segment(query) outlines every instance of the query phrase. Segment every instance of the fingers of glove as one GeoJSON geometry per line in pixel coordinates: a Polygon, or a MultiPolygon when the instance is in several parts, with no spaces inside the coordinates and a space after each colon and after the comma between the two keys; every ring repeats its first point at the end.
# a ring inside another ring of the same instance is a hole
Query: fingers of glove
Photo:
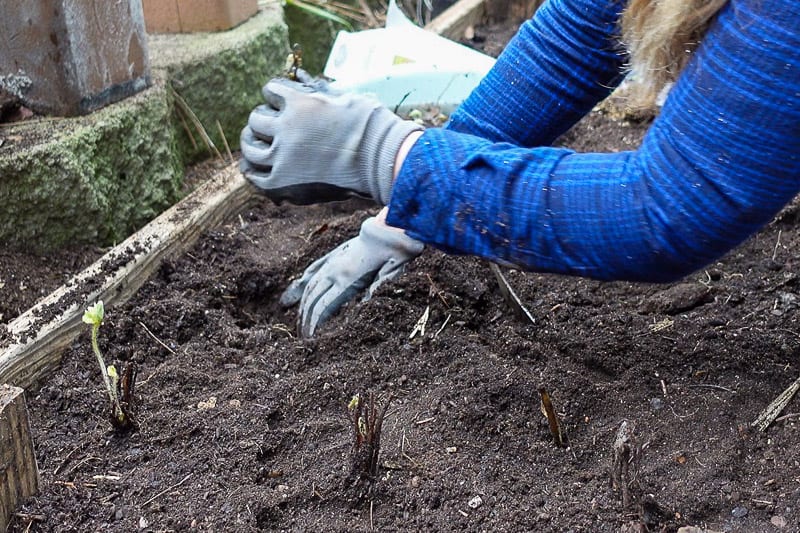
{"type": "Polygon", "coordinates": [[[387,261],[381,268],[368,288],[364,296],[362,301],[368,301],[373,295],[376,290],[385,282],[392,280],[402,273],[405,265],[407,261],[399,261],[392,258],[387,261]]]}
{"type": "Polygon", "coordinates": [[[261,192],[267,195],[272,201],[278,205],[283,201],[283,198],[275,198],[270,194],[272,183],[271,168],[257,168],[253,166],[245,159],[240,159],[240,169],[244,177],[261,192]]]}
{"type": "Polygon", "coordinates": [[[280,297],[279,302],[282,307],[287,308],[296,304],[301,300],[304,290],[309,280],[302,278],[297,279],[293,280],[283,292],[280,297]]]}
{"type": "Polygon", "coordinates": [[[331,92],[328,81],[324,78],[320,77],[314,77],[305,70],[301,68],[298,68],[295,74],[297,80],[304,85],[308,86],[319,92],[324,92],[326,93],[331,92]]]}
{"type": "Polygon", "coordinates": [[[289,307],[299,302],[302,297],[306,287],[311,280],[317,273],[327,262],[333,251],[316,260],[308,266],[301,277],[292,281],[282,294],[279,301],[283,307],[289,307]]]}
{"type": "Polygon", "coordinates": [[[239,168],[241,172],[245,177],[246,179],[250,180],[252,175],[262,173],[254,167],[245,159],[242,157],[239,161],[239,168]]]}
{"type": "Polygon", "coordinates": [[[271,142],[277,131],[278,127],[277,120],[280,115],[280,111],[271,108],[265,105],[259,105],[251,111],[248,120],[248,125],[255,137],[267,142],[271,142]]]}
{"type": "Polygon", "coordinates": [[[301,305],[300,324],[300,333],[305,339],[313,336],[317,327],[325,322],[345,304],[353,298],[365,285],[367,281],[357,280],[351,285],[340,285],[326,280],[323,284],[317,285],[313,293],[309,295],[301,305]]]}
{"type": "Polygon", "coordinates": [[[285,78],[272,78],[262,89],[262,94],[267,104],[278,111],[283,110],[286,104],[286,99],[299,94],[309,94],[317,92],[315,88],[297,81],[290,80],[285,78]]]}
{"type": "Polygon", "coordinates": [[[244,159],[252,166],[258,169],[271,169],[273,152],[272,145],[256,137],[251,128],[247,126],[242,131],[240,138],[240,146],[244,159]]]}
{"type": "Polygon", "coordinates": [[[374,275],[375,270],[369,267],[365,269],[352,268],[358,264],[363,264],[359,259],[361,254],[359,246],[359,238],[357,237],[342,244],[332,251],[325,262],[309,280],[300,302],[300,311],[298,319],[300,334],[304,337],[312,336],[317,326],[326,320],[346,302],[367,285],[374,275]]]}
{"type": "Polygon", "coordinates": [[[315,77],[302,68],[297,68],[294,74],[296,80],[303,84],[308,85],[315,83],[315,77]]]}
{"type": "Polygon", "coordinates": [[[314,307],[322,296],[333,287],[334,281],[323,274],[322,275],[316,278],[312,278],[306,286],[300,302],[297,325],[300,336],[304,338],[310,338],[314,333],[319,319],[315,320],[311,324],[311,317],[314,316],[314,307]]]}

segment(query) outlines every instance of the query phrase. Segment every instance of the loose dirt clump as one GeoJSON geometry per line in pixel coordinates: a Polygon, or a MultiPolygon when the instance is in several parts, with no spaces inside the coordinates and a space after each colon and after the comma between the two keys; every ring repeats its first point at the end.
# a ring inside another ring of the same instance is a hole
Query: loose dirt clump
{"type": "MultiPolygon", "coordinates": [[[[683,524],[735,532],[800,531],[800,420],[797,399],[764,433],[751,430],[750,423],[800,372],[798,202],[788,207],[772,223],[721,260],[673,285],[597,281],[537,273],[503,272],[536,322],[521,321],[507,306],[487,262],[428,249],[396,280],[381,287],[369,302],[351,302],[309,341],[295,335],[296,309],[281,309],[278,295],[310,262],[357,233],[361,221],[378,209],[359,201],[311,207],[275,206],[266,201],[206,233],[187,254],[169,259],[128,303],[107,308],[101,346],[119,360],[137,363],[138,430],[124,437],[114,435],[105,416],[107,403],[86,333],[67,351],[61,368],[27,397],[42,480],[40,493],[20,508],[10,531],[451,531],[675,531],[683,524]],[[382,421],[379,458],[364,498],[353,498],[353,422],[346,409],[354,393],[364,391],[393,400],[382,421]],[[558,446],[540,406],[540,388],[547,391],[569,446],[558,446]],[[411,334],[426,313],[424,333],[411,334]]],[[[564,141],[582,149],[636,146],[646,127],[597,111],[572,130],[564,141]]]]}

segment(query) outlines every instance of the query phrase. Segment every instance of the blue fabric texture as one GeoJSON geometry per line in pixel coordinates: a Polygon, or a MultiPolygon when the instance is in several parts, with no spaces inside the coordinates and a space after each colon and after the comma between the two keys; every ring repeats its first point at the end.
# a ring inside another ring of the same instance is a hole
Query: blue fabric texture
{"type": "Polygon", "coordinates": [[[484,80],[454,114],[445,129],[428,129],[410,151],[395,182],[386,222],[405,229],[410,236],[452,253],[471,254],[537,271],[579,275],[600,279],[663,282],[676,280],[714,261],[763,226],[800,191],[800,4],[794,0],[731,0],[719,14],[673,89],[637,151],[604,154],[582,153],[546,146],[592,108],[619,80],[624,57],[616,43],[617,21],[623,5],[605,0],[549,0],[525,23],[484,80]]]}

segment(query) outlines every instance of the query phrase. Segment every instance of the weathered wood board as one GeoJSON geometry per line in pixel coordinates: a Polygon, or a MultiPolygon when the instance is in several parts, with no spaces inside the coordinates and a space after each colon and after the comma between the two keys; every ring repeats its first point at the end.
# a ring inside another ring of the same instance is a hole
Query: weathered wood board
{"type": "Polygon", "coordinates": [[[485,14],[485,0],[459,0],[426,25],[425,29],[433,32],[450,39],[457,41],[464,37],[466,31],[470,26],[474,26],[481,22],[485,14]]]}
{"type": "Polygon", "coordinates": [[[23,389],[6,385],[0,385],[0,532],[5,532],[18,503],[33,495],[38,489],[39,476],[32,442],[23,389]]]}
{"type": "Polygon", "coordinates": [[[106,306],[125,301],[147,280],[165,257],[182,253],[192,245],[203,231],[238,213],[250,203],[258,198],[253,187],[239,173],[237,165],[233,164],[224,169],[189,195],[110,251],[70,281],[46,297],[7,326],[11,341],[0,352],[0,382],[26,388],[46,378],[48,373],[59,364],[62,352],[86,326],[81,320],[84,309],[98,300],[103,300],[106,306]]]}

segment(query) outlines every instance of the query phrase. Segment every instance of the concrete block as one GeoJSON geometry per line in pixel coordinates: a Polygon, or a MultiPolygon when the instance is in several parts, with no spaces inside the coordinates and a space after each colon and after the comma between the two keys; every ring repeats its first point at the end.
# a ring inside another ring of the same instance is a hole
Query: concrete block
{"type": "Polygon", "coordinates": [[[258,0],[142,0],[147,31],[152,34],[160,33],[201,32],[227,30],[241,23],[257,13],[258,9],[258,0]]]}
{"type": "Polygon", "coordinates": [[[180,198],[183,170],[175,138],[175,129],[166,89],[163,85],[156,85],[131,97],[86,116],[60,119],[41,123],[23,123],[13,128],[3,130],[4,143],[0,150],[0,201],[4,207],[0,214],[0,240],[7,248],[45,251],[76,243],[112,244],[122,240],[180,198]]]}
{"type": "Polygon", "coordinates": [[[145,88],[150,81],[146,38],[141,0],[122,0],[114,2],[103,0],[66,1],[60,0],[42,0],[35,2],[0,2],[0,42],[0,87],[20,97],[26,106],[41,114],[71,116],[87,113],[131,95],[145,88]]]}
{"type": "Polygon", "coordinates": [[[0,125],[0,244],[4,248],[44,252],[73,244],[113,245],[126,237],[181,198],[186,161],[210,156],[195,132],[198,146],[194,148],[174,106],[174,94],[179,93],[195,112],[224,155],[225,151],[216,125],[218,120],[234,150],[250,110],[262,101],[260,88],[268,79],[281,73],[290,47],[280,5],[274,1],[263,7],[257,16],[231,30],[213,33],[150,36],[149,48],[153,65],[153,87],[85,116],[66,118],[45,118],[0,125]]]}

